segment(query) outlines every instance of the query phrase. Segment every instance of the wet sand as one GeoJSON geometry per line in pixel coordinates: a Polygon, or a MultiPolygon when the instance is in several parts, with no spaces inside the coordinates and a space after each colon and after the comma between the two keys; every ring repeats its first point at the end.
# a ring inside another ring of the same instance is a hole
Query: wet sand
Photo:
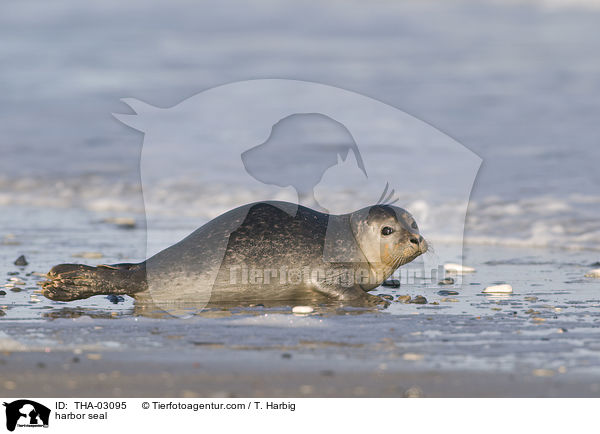
{"type": "Polygon", "coordinates": [[[595,321],[584,322],[571,318],[549,318],[542,323],[522,314],[500,313],[487,317],[436,313],[425,306],[409,307],[423,312],[409,315],[395,315],[386,312],[336,315],[319,313],[309,316],[297,316],[281,312],[224,313],[189,319],[153,319],[127,315],[114,319],[93,318],[87,315],[43,321],[3,321],[0,336],[0,389],[3,396],[171,396],[175,397],[282,396],[463,397],[577,397],[600,396],[600,344],[595,321]]]}
{"type": "Polygon", "coordinates": [[[89,360],[84,357],[77,363],[73,363],[73,354],[69,352],[58,352],[53,354],[15,353],[2,356],[2,373],[0,377],[0,396],[68,397],[180,397],[184,398],[205,397],[596,397],[600,396],[600,379],[593,383],[584,377],[557,376],[540,378],[530,374],[497,373],[466,371],[447,372],[439,371],[407,372],[357,368],[351,371],[339,368],[335,360],[324,359],[311,366],[292,360],[282,359],[278,353],[252,355],[253,362],[263,362],[270,370],[247,366],[247,354],[239,354],[237,366],[224,369],[218,361],[207,361],[201,356],[186,360],[168,361],[169,354],[162,354],[161,361],[149,360],[139,353],[102,353],[102,360],[89,360]],[[6,381],[14,381],[10,388],[6,388],[6,381]],[[44,367],[39,366],[40,360],[44,360],[44,367]]]}

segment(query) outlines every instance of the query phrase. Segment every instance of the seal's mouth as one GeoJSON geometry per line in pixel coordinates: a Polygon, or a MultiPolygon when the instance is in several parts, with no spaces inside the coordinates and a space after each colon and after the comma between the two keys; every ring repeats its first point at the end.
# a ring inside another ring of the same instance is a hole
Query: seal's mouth
{"type": "Polygon", "coordinates": [[[419,255],[423,254],[427,252],[429,248],[429,246],[426,240],[420,235],[417,236],[415,235],[410,238],[410,242],[417,251],[419,255]]]}

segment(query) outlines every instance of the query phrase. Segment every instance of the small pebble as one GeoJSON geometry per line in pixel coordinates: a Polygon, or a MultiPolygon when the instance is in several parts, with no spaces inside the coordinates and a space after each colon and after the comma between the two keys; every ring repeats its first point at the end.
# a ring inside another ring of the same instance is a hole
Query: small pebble
{"type": "Polygon", "coordinates": [[[289,353],[284,353],[280,356],[284,359],[291,359],[292,357],[293,356],[289,353]]]}
{"type": "Polygon", "coordinates": [[[538,300],[538,297],[532,296],[528,297],[524,297],[524,300],[534,302],[538,300]]]}
{"type": "Polygon", "coordinates": [[[547,321],[543,318],[539,317],[534,317],[531,319],[535,322],[539,322],[539,323],[547,321]]]}
{"type": "Polygon", "coordinates": [[[117,304],[121,302],[124,302],[124,297],[120,295],[114,295],[112,294],[105,297],[109,300],[110,303],[117,304]]]}
{"type": "Polygon", "coordinates": [[[538,315],[541,313],[538,311],[536,311],[532,309],[527,309],[529,310],[525,311],[525,314],[531,314],[538,315]]]}
{"type": "Polygon", "coordinates": [[[4,290],[0,290],[0,296],[5,296],[7,294],[4,290]]]}
{"type": "Polygon", "coordinates": [[[555,371],[547,369],[536,369],[532,371],[532,372],[534,376],[543,377],[550,377],[555,375],[555,371]]]}
{"type": "Polygon", "coordinates": [[[99,252],[81,252],[79,253],[73,254],[72,256],[77,258],[94,259],[98,259],[103,257],[103,254],[99,252]]]}
{"type": "Polygon", "coordinates": [[[301,394],[306,395],[313,393],[314,389],[314,387],[310,385],[303,385],[301,386],[300,386],[299,390],[301,394]]]}
{"type": "Polygon", "coordinates": [[[424,355],[423,354],[411,353],[407,353],[403,354],[403,360],[414,361],[419,361],[424,359],[424,355]]]}
{"type": "Polygon", "coordinates": [[[308,306],[294,306],[292,310],[293,313],[296,314],[309,314],[313,312],[314,310],[312,307],[308,306]]]}
{"type": "Polygon", "coordinates": [[[449,277],[447,277],[438,282],[438,285],[452,285],[456,282],[455,281],[453,278],[449,277]]]}
{"type": "Polygon", "coordinates": [[[600,278],[600,269],[594,269],[585,274],[585,277],[600,278]]]}
{"type": "Polygon", "coordinates": [[[389,300],[390,300],[390,301],[394,299],[394,297],[392,295],[388,294],[381,294],[378,296],[384,299],[389,300]]]}
{"type": "Polygon", "coordinates": [[[557,331],[557,333],[564,333],[568,331],[567,329],[563,328],[559,328],[557,331]]]}
{"type": "Polygon", "coordinates": [[[409,301],[409,303],[414,304],[427,304],[427,300],[425,297],[418,295],[413,299],[409,301]]]}
{"type": "Polygon", "coordinates": [[[100,360],[102,357],[102,355],[98,353],[89,353],[85,356],[90,360],[100,360]]]}
{"type": "Polygon", "coordinates": [[[0,317],[4,316],[7,314],[2,310],[0,310],[0,317]]]}
{"type": "Polygon", "coordinates": [[[411,387],[405,391],[404,396],[407,398],[419,398],[423,396],[423,392],[418,386],[414,386],[412,387],[411,387]]]}
{"type": "Polygon", "coordinates": [[[459,302],[459,300],[454,298],[443,298],[439,301],[444,302],[459,302]]]}
{"type": "Polygon", "coordinates": [[[458,295],[459,293],[459,292],[451,290],[439,290],[437,294],[441,296],[458,295]]]}
{"type": "Polygon", "coordinates": [[[487,287],[483,290],[483,293],[512,293],[513,289],[511,285],[506,284],[502,284],[500,285],[495,285],[487,287]]]}
{"type": "Polygon", "coordinates": [[[400,295],[397,297],[397,301],[400,302],[405,303],[409,303],[411,299],[411,296],[409,295],[400,295]]]}
{"type": "Polygon", "coordinates": [[[463,274],[464,273],[471,273],[475,272],[475,268],[454,263],[446,263],[448,264],[444,264],[444,270],[449,273],[463,274]]]}
{"type": "Polygon", "coordinates": [[[24,255],[21,255],[15,260],[14,265],[19,266],[27,266],[28,264],[28,263],[24,255]]]}
{"type": "Polygon", "coordinates": [[[121,228],[126,229],[131,229],[135,228],[136,224],[136,220],[134,218],[126,217],[115,217],[113,218],[107,218],[103,220],[103,223],[113,224],[121,228]]]}
{"type": "Polygon", "coordinates": [[[388,280],[385,280],[381,285],[381,286],[393,288],[398,288],[402,285],[400,285],[400,281],[396,279],[392,279],[388,280]]]}

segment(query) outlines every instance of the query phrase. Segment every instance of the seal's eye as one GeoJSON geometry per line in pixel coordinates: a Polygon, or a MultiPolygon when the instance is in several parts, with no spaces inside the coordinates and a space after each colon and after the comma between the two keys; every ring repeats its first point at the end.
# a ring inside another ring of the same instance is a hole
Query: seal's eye
{"type": "Polygon", "coordinates": [[[381,231],[382,235],[387,236],[393,233],[394,232],[393,228],[386,226],[387,227],[383,227],[381,231]]]}
{"type": "Polygon", "coordinates": [[[415,221],[413,221],[413,224],[412,222],[411,226],[413,229],[418,229],[418,227],[415,221]]]}

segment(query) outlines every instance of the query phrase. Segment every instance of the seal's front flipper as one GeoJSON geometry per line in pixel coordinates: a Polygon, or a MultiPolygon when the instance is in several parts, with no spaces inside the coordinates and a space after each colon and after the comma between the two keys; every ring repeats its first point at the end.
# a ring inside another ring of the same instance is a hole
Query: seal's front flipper
{"type": "Polygon", "coordinates": [[[315,290],[320,293],[327,295],[333,298],[337,298],[342,304],[355,307],[376,308],[388,308],[390,302],[378,296],[370,294],[365,291],[359,286],[349,286],[340,288],[336,286],[330,286],[330,281],[329,284],[319,285],[315,290]]]}
{"type": "Polygon", "coordinates": [[[47,275],[48,279],[40,283],[43,288],[42,293],[47,298],[57,301],[69,301],[87,298],[96,295],[131,295],[146,289],[145,268],[142,264],[118,264],[114,266],[103,266],[95,267],[78,264],[61,264],[52,268],[47,275]]]}
{"type": "Polygon", "coordinates": [[[386,308],[390,305],[389,301],[381,297],[364,292],[361,294],[360,292],[355,298],[348,298],[345,302],[353,306],[366,307],[386,308]]]}

